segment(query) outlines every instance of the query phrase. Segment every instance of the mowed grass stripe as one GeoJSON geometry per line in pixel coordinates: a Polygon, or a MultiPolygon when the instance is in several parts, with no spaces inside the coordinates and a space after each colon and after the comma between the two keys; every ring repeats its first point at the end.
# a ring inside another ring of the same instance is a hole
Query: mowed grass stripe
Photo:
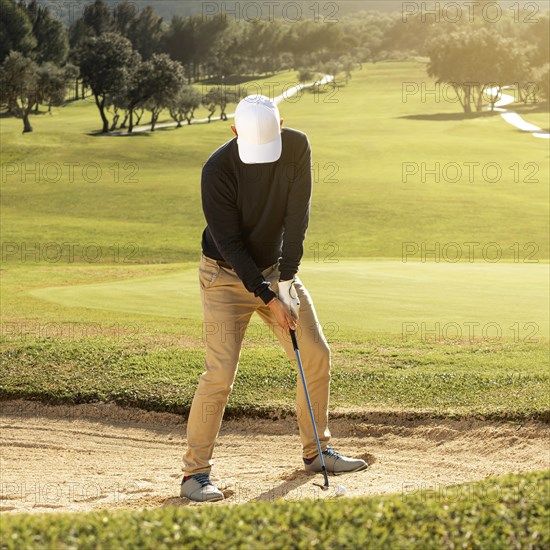
{"type": "MultiPolygon", "coordinates": [[[[380,332],[402,334],[409,338],[421,336],[425,324],[425,332],[435,329],[438,322],[443,340],[479,338],[498,340],[528,340],[532,342],[547,338],[549,324],[547,304],[549,299],[548,278],[550,269],[548,264],[503,263],[493,264],[462,264],[376,261],[339,261],[335,263],[309,263],[302,266],[300,276],[314,298],[321,324],[330,327],[331,333],[351,331],[380,332]]],[[[182,318],[201,321],[202,315],[195,263],[183,266],[181,272],[155,277],[137,278],[109,283],[42,288],[31,291],[32,296],[67,307],[89,308],[151,316],[182,318]]],[[[222,271],[219,285],[227,275],[222,271]]]]}

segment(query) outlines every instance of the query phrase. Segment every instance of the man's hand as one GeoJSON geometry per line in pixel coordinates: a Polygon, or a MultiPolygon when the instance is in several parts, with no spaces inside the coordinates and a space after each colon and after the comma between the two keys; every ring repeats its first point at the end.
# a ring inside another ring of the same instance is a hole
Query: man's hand
{"type": "Polygon", "coordinates": [[[289,308],[294,319],[297,322],[299,315],[300,302],[295,288],[294,287],[294,280],[288,280],[286,281],[279,281],[278,286],[278,295],[280,300],[289,308]]]}
{"type": "Polygon", "coordinates": [[[295,321],[289,309],[283,302],[276,298],[274,298],[268,305],[275,317],[280,326],[288,333],[290,329],[296,330],[297,326],[295,321]]]}

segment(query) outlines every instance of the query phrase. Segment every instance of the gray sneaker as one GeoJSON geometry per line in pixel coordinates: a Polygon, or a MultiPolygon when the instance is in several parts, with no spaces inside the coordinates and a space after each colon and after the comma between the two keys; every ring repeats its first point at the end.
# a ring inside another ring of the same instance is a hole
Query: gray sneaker
{"type": "Polygon", "coordinates": [[[190,476],[185,476],[182,481],[181,485],[180,496],[198,502],[209,502],[223,500],[224,496],[222,492],[211,483],[209,473],[201,473],[190,476]]]}
{"type": "MultiPolygon", "coordinates": [[[[369,465],[364,460],[345,457],[337,452],[331,447],[327,447],[323,452],[323,456],[327,472],[335,475],[356,472],[366,469],[369,465]]],[[[305,470],[313,472],[321,472],[322,470],[321,461],[318,454],[310,459],[304,458],[305,470]]]]}

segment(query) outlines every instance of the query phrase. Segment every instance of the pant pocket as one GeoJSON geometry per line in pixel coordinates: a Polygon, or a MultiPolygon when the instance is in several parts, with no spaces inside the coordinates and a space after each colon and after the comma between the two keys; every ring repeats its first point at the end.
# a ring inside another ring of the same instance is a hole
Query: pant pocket
{"type": "Polygon", "coordinates": [[[199,268],[199,279],[200,285],[202,289],[208,289],[215,283],[218,278],[220,274],[221,267],[214,261],[209,261],[204,259],[205,257],[202,258],[199,268]]]}

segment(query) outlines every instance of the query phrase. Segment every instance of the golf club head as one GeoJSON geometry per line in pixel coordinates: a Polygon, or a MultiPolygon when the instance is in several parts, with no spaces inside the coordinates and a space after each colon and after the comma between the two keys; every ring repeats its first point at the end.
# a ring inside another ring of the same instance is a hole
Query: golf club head
{"type": "Polygon", "coordinates": [[[322,458],[322,454],[321,453],[322,471],[324,479],[324,484],[322,485],[318,483],[313,484],[319,487],[324,491],[328,490],[330,488],[329,485],[329,481],[328,476],[324,462],[322,458]]]}

